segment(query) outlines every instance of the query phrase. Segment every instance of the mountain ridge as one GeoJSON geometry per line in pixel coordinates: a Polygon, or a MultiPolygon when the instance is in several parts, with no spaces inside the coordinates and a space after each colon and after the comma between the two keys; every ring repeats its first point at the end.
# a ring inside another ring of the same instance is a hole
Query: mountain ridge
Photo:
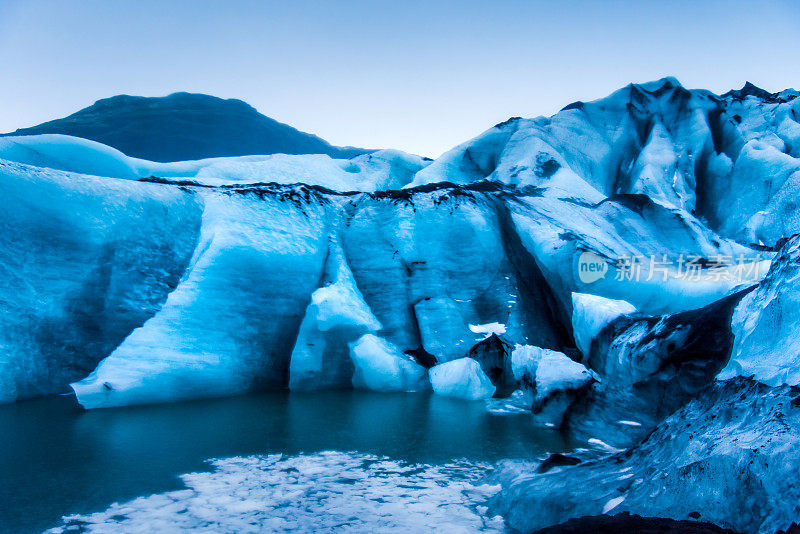
{"type": "Polygon", "coordinates": [[[70,115],[4,134],[2,136],[22,136],[44,134],[63,134],[99,142],[117,149],[129,156],[160,162],[184,161],[216,157],[276,154],[325,154],[337,158],[348,158],[372,151],[363,148],[334,146],[318,136],[304,132],[260,113],[253,107],[240,99],[226,99],[198,93],[178,92],[162,97],[148,97],[123,94],[102,99],[70,115]]]}

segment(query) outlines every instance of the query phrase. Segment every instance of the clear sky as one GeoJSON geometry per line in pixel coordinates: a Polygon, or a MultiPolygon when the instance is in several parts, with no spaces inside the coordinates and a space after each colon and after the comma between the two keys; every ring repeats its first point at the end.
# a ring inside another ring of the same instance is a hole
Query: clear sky
{"type": "Polygon", "coordinates": [[[742,86],[746,79],[770,91],[800,86],[800,1],[556,1],[552,2],[503,0],[288,1],[0,0],[0,131],[8,131],[70,114],[100,98],[122,93],[150,96],[189,91],[243,99],[267,115],[341,145],[397,148],[432,157],[511,116],[550,115],[571,101],[597,99],[632,81],[642,82],[673,74],[688,88],[706,88],[719,93],[742,86]]]}

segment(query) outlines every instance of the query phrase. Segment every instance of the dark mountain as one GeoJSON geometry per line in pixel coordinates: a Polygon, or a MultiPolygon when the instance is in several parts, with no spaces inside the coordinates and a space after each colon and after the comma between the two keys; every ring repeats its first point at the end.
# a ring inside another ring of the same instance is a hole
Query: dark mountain
{"type": "Polygon", "coordinates": [[[314,135],[303,132],[265,116],[243,101],[232,99],[226,100],[203,94],[175,93],[165,97],[145,97],[120,95],[102,100],[67,117],[46,122],[33,127],[20,129],[8,135],[63,134],[94,140],[118,149],[127,155],[162,162],[200,159],[211,157],[282,153],[289,154],[327,154],[333,157],[347,158],[369,151],[351,147],[337,147],[314,135]]]}

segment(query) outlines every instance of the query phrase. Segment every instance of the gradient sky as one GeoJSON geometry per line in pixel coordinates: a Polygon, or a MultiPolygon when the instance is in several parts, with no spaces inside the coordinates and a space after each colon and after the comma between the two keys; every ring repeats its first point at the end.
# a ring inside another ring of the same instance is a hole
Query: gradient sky
{"type": "Polygon", "coordinates": [[[771,91],[800,86],[800,1],[664,1],[660,2],[463,0],[459,1],[287,1],[283,2],[106,0],[0,0],[0,131],[9,131],[69,114],[101,98],[121,93],[158,96],[181,90],[243,99],[267,115],[341,145],[397,148],[432,157],[511,116],[550,115],[572,101],[600,98],[632,81],[642,82],[673,74],[688,88],[706,88],[719,93],[750,81],[771,91]]]}

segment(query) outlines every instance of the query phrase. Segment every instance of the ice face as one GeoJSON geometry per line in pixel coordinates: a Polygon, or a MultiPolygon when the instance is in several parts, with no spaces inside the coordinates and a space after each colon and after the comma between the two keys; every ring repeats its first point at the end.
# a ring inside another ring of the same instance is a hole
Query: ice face
{"type": "Polygon", "coordinates": [[[289,387],[293,390],[308,390],[329,387],[342,387],[350,384],[353,373],[349,344],[365,333],[381,330],[381,325],[364,301],[357,287],[342,252],[338,239],[332,236],[329,247],[325,276],[329,283],[313,292],[291,355],[289,387]]]}
{"type": "Polygon", "coordinates": [[[429,370],[430,382],[435,394],[469,400],[489,399],[495,393],[496,389],[489,378],[483,371],[479,363],[473,359],[464,357],[437,365],[429,370]]]}
{"type": "Polygon", "coordinates": [[[600,101],[571,104],[552,117],[507,120],[433,161],[391,150],[368,153],[271,154],[161,163],[133,158],[101,144],[64,136],[0,137],[0,180],[3,186],[0,243],[0,402],[64,391],[69,381],[83,406],[93,408],[234,394],[260,388],[311,389],[352,386],[380,391],[417,391],[431,387],[438,394],[470,399],[498,398],[486,404],[495,412],[529,409],[535,422],[559,427],[573,442],[587,442],[594,460],[629,446],[627,453],[569,468],[565,462],[541,475],[517,471],[499,499],[514,528],[530,530],[580,515],[625,511],[682,518],[697,511],[704,519],[742,531],[773,532],[800,514],[793,475],[797,437],[792,386],[800,384],[795,314],[798,238],[790,239],[776,256],[774,249],[800,228],[796,197],[800,174],[800,99],[794,90],[772,95],[751,86],[722,95],[684,89],[673,79],[628,86],[600,101]],[[686,261],[695,261],[704,276],[694,280],[681,270],[686,261]],[[736,278],[735,258],[745,258],[748,276],[736,278]],[[639,262],[639,276],[626,276],[624,260],[639,262]]]}
{"type": "Polygon", "coordinates": [[[425,369],[389,342],[372,334],[366,334],[350,345],[350,354],[355,367],[352,381],[354,386],[358,388],[387,392],[402,391],[420,391],[427,388],[427,378],[425,369]]]}
{"type": "Polygon", "coordinates": [[[422,189],[365,196],[347,201],[348,221],[341,234],[342,246],[357,285],[369,307],[383,326],[382,336],[404,350],[422,346],[441,361],[464,356],[469,347],[485,335],[469,330],[469,325],[504,324],[506,329],[505,337],[515,342],[528,342],[557,347],[569,337],[552,314],[550,290],[514,238],[503,217],[503,208],[492,193],[467,188],[447,187],[430,191],[422,189]]]}
{"type": "Polygon", "coordinates": [[[155,316],[133,332],[85,379],[72,385],[80,403],[90,408],[228,395],[249,390],[256,382],[278,386],[282,384],[289,365],[289,357],[308,299],[321,277],[327,246],[327,209],[316,200],[289,204],[276,198],[262,198],[252,194],[210,192],[203,195],[203,217],[200,237],[193,257],[182,279],[155,316]]]}
{"type": "Polygon", "coordinates": [[[155,315],[177,285],[191,258],[199,233],[203,205],[190,193],[157,185],[72,175],[0,161],[0,187],[3,191],[0,221],[0,263],[4,275],[0,277],[0,380],[0,400],[6,401],[68,391],[68,383],[86,375],[133,331],[155,315]]]}
{"type": "Polygon", "coordinates": [[[798,273],[800,265],[800,239],[796,236],[785,243],[774,260],[766,277],[753,292],[744,297],[736,309],[732,319],[732,327],[735,339],[730,360],[717,378],[724,380],[737,376],[751,377],[760,382],[771,386],[800,384],[800,340],[797,336],[800,302],[800,293],[798,289],[798,273]]]}

